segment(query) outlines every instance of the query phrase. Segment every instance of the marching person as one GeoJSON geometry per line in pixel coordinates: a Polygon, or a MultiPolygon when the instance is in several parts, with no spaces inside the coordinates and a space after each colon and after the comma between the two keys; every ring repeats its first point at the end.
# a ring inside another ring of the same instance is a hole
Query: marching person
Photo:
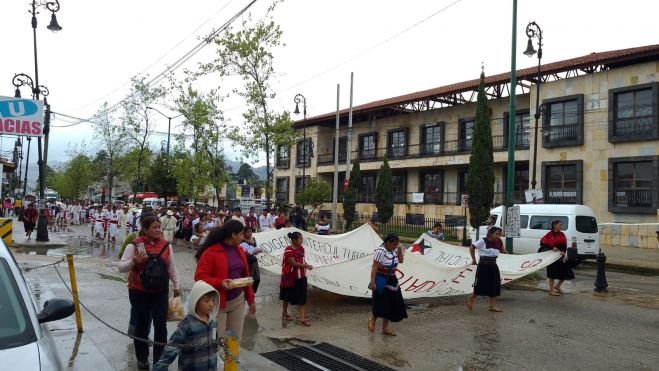
{"type": "Polygon", "coordinates": [[[220,293],[220,300],[218,318],[217,335],[218,339],[225,336],[227,330],[232,331],[238,339],[241,339],[245,313],[245,304],[249,305],[249,314],[254,315],[256,311],[254,292],[250,285],[236,288],[232,286],[232,280],[246,277],[250,277],[246,255],[240,244],[243,239],[244,225],[236,220],[231,220],[222,226],[211,230],[204,242],[197,250],[195,257],[198,261],[194,277],[195,281],[203,280],[215,288],[220,293]]]}
{"type": "Polygon", "coordinates": [[[127,224],[128,224],[129,211],[128,204],[123,204],[122,209],[118,211],[118,221],[119,237],[122,242],[124,238],[127,233],[128,228],[127,224]]]}
{"type": "Polygon", "coordinates": [[[176,230],[177,219],[173,217],[174,214],[172,210],[167,210],[165,215],[160,218],[161,227],[164,238],[171,243],[174,239],[174,235],[176,230]]]}
{"type": "Polygon", "coordinates": [[[330,225],[328,221],[326,219],[325,215],[321,215],[319,220],[316,224],[314,229],[313,232],[315,232],[319,235],[329,235],[330,233],[330,225]]]}
{"type": "MultiPolygon", "coordinates": [[[[131,313],[135,315],[135,336],[141,338],[148,338],[149,319],[152,318],[154,329],[154,341],[162,343],[167,342],[167,332],[166,321],[168,306],[168,283],[159,281],[155,288],[146,284],[152,281],[147,269],[151,264],[150,259],[156,255],[166,267],[168,277],[174,286],[173,293],[174,297],[180,296],[181,292],[177,269],[174,260],[174,252],[172,246],[161,237],[160,222],[153,216],[148,216],[141,220],[142,233],[127,246],[118,265],[119,272],[130,272],[128,277],[129,299],[132,307],[131,313]]],[[[143,370],[148,370],[149,345],[140,340],[134,340],[134,346],[138,369],[143,370]]],[[[159,360],[164,347],[160,345],[153,345],[153,364],[159,360]]]]}
{"type": "Polygon", "coordinates": [[[383,244],[375,249],[371,270],[369,287],[372,291],[372,311],[368,321],[368,331],[372,333],[375,331],[377,317],[383,319],[382,334],[389,336],[396,336],[396,333],[389,329],[389,322],[399,322],[403,319],[407,318],[406,306],[403,299],[398,280],[395,274],[398,264],[402,264],[404,259],[403,248],[400,244],[400,240],[398,236],[394,234],[388,234],[385,238],[383,244]]]}
{"type": "Polygon", "coordinates": [[[105,232],[103,219],[103,215],[102,206],[98,205],[93,215],[94,225],[94,233],[96,238],[102,240],[105,238],[105,232]]]}
{"type": "Polygon", "coordinates": [[[303,235],[299,232],[292,232],[287,234],[288,238],[291,240],[291,244],[284,251],[282,266],[282,273],[280,283],[280,290],[279,299],[283,301],[282,314],[282,318],[285,322],[294,320],[288,311],[289,304],[298,306],[299,317],[297,323],[306,327],[311,326],[311,322],[305,318],[305,313],[307,297],[307,285],[306,270],[312,270],[313,266],[305,263],[305,250],[303,246],[303,235]]]}
{"type": "Polygon", "coordinates": [[[253,235],[253,228],[249,226],[246,226],[244,232],[244,237],[241,246],[247,255],[247,260],[249,267],[250,274],[254,281],[252,286],[255,294],[256,294],[260,281],[260,274],[258,262],[256,255],[264,251],[258,247],[256,241],[253,235]]]}
{"type": "Polygon", "coordinates": [[[23,219],[24,229],[26,234],[27,240],[31,240],[31,235],[36,225],[38,217],[38,212],[34,207],[34,203],[29,203],[26,210],[23,212],[22,221],[23,219]]]}
{"type": "Polygon", "coordinates": [[[119,216],[114,205],[112,208],[111,212],[109,212],[108,227],[108,241],[116,242],[116,238],[118,234],[118,230],[119,216]]]}
{"type": "Polygon", "coordinates": [[[551,229],[540,241],[541,251],[546,251],[551,250],[560,252],[561,256],[558,260],[547,266],[546,271],[549,283],[549,295],[554,296],[559,296],[563,293],[561,286],[565,280],[571,280],[575,278],[574,274],[567,260],[567,239],[565,235],[562,231],[562,224],[560,220],[554,220],[551,224],[551,229]],[[559,281],[555,285],[555,280],[559,281]]]}
{"type": "Polygon", "coordinates": [[[270,230],[272,226],[271,220],[269,216],[268,210],[265,207],[262,212],[262,215],[259,216],[258,221],[259,227],[261,232],[264,232],[270,230]]]}
{"type": "Polygon", "coordinates": [[[490,306],[489,310],[493,312],[503,312],[496,306],[496,297],[500,296],[501,290],[501,281],[500,272],[497,263],[497,257],[501,254],[506,254],[501,238],[502,229],[493,225],[488,230],[486,236],[470,246],[470,253],[472,260],[471,265],[476,265],[475,250],[478,250],[479,257],[476,274],[473,293],[466,297],[466,304],[470,311],[473,309],[473,303],[476,296],[488,296],[490,301],[490,306]]]}

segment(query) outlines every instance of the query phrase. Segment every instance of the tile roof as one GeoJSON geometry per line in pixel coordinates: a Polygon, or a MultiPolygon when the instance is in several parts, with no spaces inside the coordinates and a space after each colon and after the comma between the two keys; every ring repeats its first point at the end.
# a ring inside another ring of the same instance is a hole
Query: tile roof
{"type": "MultiPolygon", "coordinates": [[[[651,45],[589,54],[579,57],[541,65],[541,74],[548,75],[578,69],[584,69],[601,65],[607,65],[615,63],[635,61],[647,57],[653,57],[659,60],[659,44],[651,45]]],[[[477,90],[480,79],[474,79],[408,94],[375,101],[353,107],[353,114],[420,101],[435,97],[468,91],[477,90]]],[[[537,73],[537,66],[517,70],[516,75],[517,81],[526,80],[535,80],[537,73]]],[[[486,86],[496,85],[510,81],[510,72],[485,77],[486,86]]],[[[325,114],[307,118],[306,123],[308,125],[336,117],[336,111],[325,114]]],[[[340,111],[341,117],[349,112],[347,108],[340,111]]],[[[296,124],[302,122],[297,120],[296,124]]]]}

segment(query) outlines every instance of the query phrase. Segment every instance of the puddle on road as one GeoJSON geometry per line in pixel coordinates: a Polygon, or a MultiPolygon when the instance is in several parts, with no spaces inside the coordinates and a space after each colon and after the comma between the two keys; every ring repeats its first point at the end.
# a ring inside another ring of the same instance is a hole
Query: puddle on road
{"type": "Polygon", "coordinates": [[[112,242],[93,240],[87,236],[72,234],[58,234],[58,237],[67,241],[64,247],[45,248],[39,247],[22,247],[15,249],[16,253],[31,255],[42,255],[60,257],[70,254],[79,257],[97,257],[106,259],[110,261],[115,261],[119,260],[118,254],[121,247],[120,242],[112,242]]]}

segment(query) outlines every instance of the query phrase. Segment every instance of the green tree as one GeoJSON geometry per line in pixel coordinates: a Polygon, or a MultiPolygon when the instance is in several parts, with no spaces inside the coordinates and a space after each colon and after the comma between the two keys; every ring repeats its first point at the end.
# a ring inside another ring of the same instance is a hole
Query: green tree
{"type": "MultiPolygon", "coordinates": [[[[136,78],[131,79],[132,85],[128,97],[122,102],[123,112],[122,120],[125,128],[125,134],[134,145],[136,152],[136,173],[132,183],[139,187],[143,182],[144,169],[147,165],[149,154],[149,140],[154,129],[154,124],[149,115],[149,110],[146,108],[156,103],[167,94],[167,89],[159,86],[154,87],[145,82],[146,77],[136,78]]],[[[137,187],[134,187],[133,191],[137,192],[137,187]]]]}
{"type": "Polygon", "coordinates": [[[490,124],[489,111],[485,89],[485,76],[483,71],[480,78],[472,143],[471,150],[469,174],[466,184],[466,189],[469,196],[470,225],[476,229],[478,238],[478,230],[480,225],[487,220],[494,197],[494,182],[495,184],[493,153],[492,133],[490,124]]]}
{"type": "Polygon", "coordinates": [[[155,158],[151,165],[147,170],[146,179],[147,184],[150,190],[152,190],[162,197],[165,197],[177,194],[177,181],[170,169],[168,164],[169,160],[165,154],[158,154],[155,158]]]}
{"type": "Polygon", "coordinates": [[[314,177],[310,179],[303,189],[296,196],[296,202],[300,202],[303,208],[306,204],[312,207],[311,214],[318,208],[322,206],[324,202],[330,198],[330,192],[331,194],[330,186],[325,182],[314,177]]]}
{"type": "Polygon", "coordinates": [[[378,217],[380,222],[385,224],[390,220],[393,215],[394,208],[393,199],[393,193],[392,174],[391,169],[386,158],[379,169],[375,195],[375,202],[378,212],[378,217]]]}
{"type": "Polygon", "coordinates": [[[140,170],[138,166],[138,162],[140,167],[147,168],[151,167],[151,164],[153,156],[151,148],[145,148],[143,152],[139,147],[133,147],[116,160],[117,165],[116,168],[120,170],[121,178],[130,182],[133,193],[144,190],[144,184],[143,179],[139,176],[140,170]],[[139,157],[143,157],[143,158],[140,164],[139,157]]]}
{"type": "Polygon", "coordinates": [[[354,221],[356,210],[357,197],[361,183],[361,179],[360,164],[358,159],[354,159],[352,165],[348,187],[344,194],[343,208],[344,212],[345,228],[347,230],[351,229],[352,224],[354,221]]]}
{"type": "Polygon", "coordinates": [[[92,161],[85,153],[77,153],[74,157],[70,159],[60,174],[56,178],[56,185],[51,188],[55,189],[59,194],[63,198],[72,200],[79,199],[82,193],[84,193],[92,182],[92,161]]]}
{"type": "Polygon", "coordinates": [[[106,155],[105,161],[106,173],[106,181],[108,189],[108,194],[112,195],[113,184],[115,177],[120,174],[117,162],[118,158],[126,151],[128,144],[128,132],[116,122],[112,115],[106,102],[94,117],[97,119],[93,123],[95,138],[101,142],[101,147],[104,148],[106,155]]]}
{"type": "Polygon", "coordinates": [[[281,144],[291,145],[294,141],[295,136],[290,115],[286,112],[280,114],[273,111],[269,103],[277,96],[271,85],[271,80],[277,77],[273,67],[273,50],[280,46],[282,32],[279,26],[272,19],[271,13],[278,2],[276,2],[269,8],[266,17],[251,24],[251,17],[246,18],[240,31],[234,32],[230,30],[214,40],[217,46],[217,58],[212,62],[202,66],[202,74],[217,72],[222,76],[240,76],[244,83],[243,88],[234,91],[245,99],[247,108],[243,115],[246,125],[229,133],[229,138],[241,146],[246,157],[257,158],[264,152],[266,159],[266,202],[269,207],[271,200],[271,159],[277,146],[281,144]]]}
{"type": "Polygon", "coordinates": [[[242,163],[236,174],[237,178],[245,180],[246,184],[253,185],[260,185],[261,181],[258,176],[254,173],[253,168],[248,164],[242,163]]]}
{"type": "Polygon", "coordinates": [[[177,136],[177,145],[175,149],[177,159],[171,166],[180,168],[174,170],[175,175],[182,175],[186,178],[192,176],[195,184],[182,184],[186,181],[179,184],[192,199],[205,192],[207,186],[212,186],[216,200],[220,199],[221,191],[229,178],[221,142],[226,132],[224,125],[220,124],[223,119],[222,113],[217,104],[220,98],[216,90],[212,90],[207,94],[200,93],[190,85],[185,88],[179,85],[177,89],[179,94],[175,101],[178,111],[184,115],[185,119],[183,123],[183,133],[177,136]]]}

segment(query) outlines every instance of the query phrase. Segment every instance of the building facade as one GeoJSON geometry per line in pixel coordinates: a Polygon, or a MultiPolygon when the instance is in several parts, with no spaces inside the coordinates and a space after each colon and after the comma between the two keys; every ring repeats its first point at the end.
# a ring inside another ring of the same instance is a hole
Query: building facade
{"type": "MultiPolygon", "coordinates": [[[[535,164],[536,188],[541,189],[545,203],[583,204],[592,208],[600,223],[659,223],[659,44],[642,47],[599,53],[543,65],[540,70],[530,68],[517,71],[514,194],[516,204],[525,202],[524,191],[531,188],[535,164]],[[536,89],[539,74],[540,80],[538,129],[535,135],[536,89]],[[537,159],[533,161],[534,144],[537,139],[537,159]]],[[[368,214],[375,212],[374,195],[378,169],[386,156],[393,173],[395,213],[399,215],[420,215],[439,218],[463,218],[460,195],[465,193],[479,79],[459,83],[365,104],[353,108],[352,140],[348,140],[348,109],[339,112],[338,192],[341,203],[349,151],[350,160],[359,159],[362,177],[358,199],[358,212],[368,214]]],[[[292,148],[277,147],[274,181],[276,200],[291,204],[304,184],[303,175],[323,180],[333,187],[335,166],[336,112],[297,121],[298,141],[292,148]]],[[[495,205],[503,203],[506,192],[510,77],[506,73],[487,77],[485,82],[492,127],[495,169],[495,205]]]]}

